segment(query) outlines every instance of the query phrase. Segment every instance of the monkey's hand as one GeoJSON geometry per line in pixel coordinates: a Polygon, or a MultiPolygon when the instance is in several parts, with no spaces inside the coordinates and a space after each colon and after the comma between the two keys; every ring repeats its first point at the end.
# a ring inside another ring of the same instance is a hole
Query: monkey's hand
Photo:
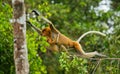
{"type": "Polygon", "coordinates": [[[48,40],[47,38],[47,42],[50,44],[56,44],[56,41],[49,38],[48,40]]]}

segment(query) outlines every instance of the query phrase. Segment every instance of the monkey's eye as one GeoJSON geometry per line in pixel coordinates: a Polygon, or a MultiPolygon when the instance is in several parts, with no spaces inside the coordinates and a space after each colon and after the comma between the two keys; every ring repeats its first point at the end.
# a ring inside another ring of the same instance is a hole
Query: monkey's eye
{"type": "Polygon", "coordinates": [[[46,30],[44,29],[41,31],[44,32],[46,30]]]}
{"type": "Polygon", "coordinates": [[[49,35],[51,34],[51,31],[48,31],[49,35]]]}

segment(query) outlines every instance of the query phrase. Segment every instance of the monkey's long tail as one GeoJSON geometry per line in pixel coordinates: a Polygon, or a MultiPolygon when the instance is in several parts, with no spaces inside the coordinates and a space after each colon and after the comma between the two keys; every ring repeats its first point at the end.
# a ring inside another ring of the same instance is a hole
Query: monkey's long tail
{"type": "Polygon", "coordinates": [[[107,35],[98,31],[89,31],[87,32],[82,35],[81,35],[77,41],[78,42],[80,42],[82,38],[83,38],[87,35],[90,34],[94,34],[92,33],[97,34],[98,34],[102,36],[106,36],[107,35]]]}

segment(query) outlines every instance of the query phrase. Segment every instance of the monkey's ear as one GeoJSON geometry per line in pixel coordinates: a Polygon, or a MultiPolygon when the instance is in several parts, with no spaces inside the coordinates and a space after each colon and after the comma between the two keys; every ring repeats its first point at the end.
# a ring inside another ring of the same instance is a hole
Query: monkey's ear
{"type": "Polygon", "coordinates": [[[56,33],[60,33],[59,32],[55,27],[53,24],[49,23],[49,26],[52,32],[56,33]]]}

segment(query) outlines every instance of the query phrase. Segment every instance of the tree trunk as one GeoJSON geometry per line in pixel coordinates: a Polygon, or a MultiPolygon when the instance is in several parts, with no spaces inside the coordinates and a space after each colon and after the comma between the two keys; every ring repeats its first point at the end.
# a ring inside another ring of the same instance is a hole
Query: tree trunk
{"type": "Polygon", "coordinates": [[[24,2],[24,0],[12,0],[13,10],[13,28],[14,32],[13,30],[14,38],[14,59],[16,71],[16,74],[29,74],[29,67],[28,58],[28,54],[26,42],[26,18],[25,9],[24,5],[25,7],[24,2]]]}

